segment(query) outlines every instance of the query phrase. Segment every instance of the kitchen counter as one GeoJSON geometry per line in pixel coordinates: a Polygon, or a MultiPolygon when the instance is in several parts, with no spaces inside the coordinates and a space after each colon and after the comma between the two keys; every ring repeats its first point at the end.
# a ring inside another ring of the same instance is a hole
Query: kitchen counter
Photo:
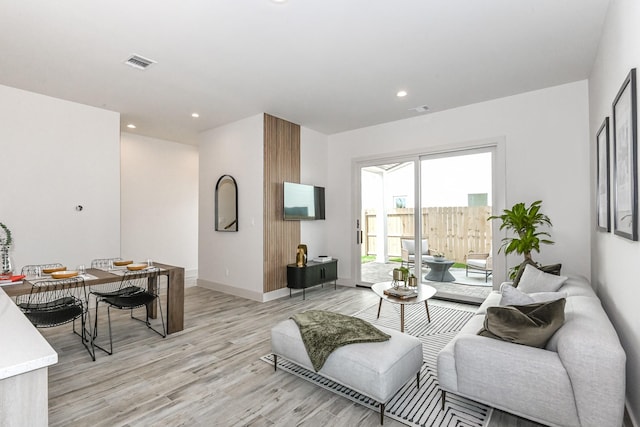
{"type": "Polygon", "coordinates": [[[0,425],[5,426],[21,425],[44,426],[48,425],[48,367],[58,362],[58,356],[56,352],[24,315],[2,288],[0,288],[0,350],[0,407],[0,425]]]}

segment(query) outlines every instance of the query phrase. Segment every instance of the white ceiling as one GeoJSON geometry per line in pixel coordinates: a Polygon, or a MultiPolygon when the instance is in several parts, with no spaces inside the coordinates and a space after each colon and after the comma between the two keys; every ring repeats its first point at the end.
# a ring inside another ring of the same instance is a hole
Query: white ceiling
{"type": "Polygon", "coordinates": [[[432,112],[588,78],[610,0],[290,0],[283,4],[260,0],[0,0],[0,84],[120,112],[123,126],[131,122],[138,126],[134,133],[186,143],[196,143],[198,132],[266,111],[326,135],[419,115],[408,109],[427,104],[432,112]],[[125,60],[133,53],[158,61],[144,72],[124,65],[125,60]],[[402,88],[409,95],[398,99],[395,94],[402,88]],[[192,111],[201,114],[197,120],[191,117],[192,111]]]}

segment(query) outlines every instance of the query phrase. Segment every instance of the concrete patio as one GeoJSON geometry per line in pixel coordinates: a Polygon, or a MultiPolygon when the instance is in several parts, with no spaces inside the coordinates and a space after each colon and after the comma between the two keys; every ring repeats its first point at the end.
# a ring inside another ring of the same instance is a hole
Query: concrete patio
{"type": "MultiPolygon", "coordinates": [[[[437,289],[436,298],[451,300],[458,300],[466,302],[480,304],[489,294],[492,290],[492,275],[489,276],[488,282],[485,282],[485,275],[481,272],[470,272],[467,278],[465,268],[452,268],[449,270],[456,279],[452,282],[441,282],[425,281],[424,277],[428,270],[423,267],[422,274],[423,278],[422,283],[430,285],[437,289]]],[[[392,280],[392,269],[400,267],[400,263],[392,262],[380,263],[374,261],[362,264],[361,277],[363,282],[374,283],[392,280]]]]}

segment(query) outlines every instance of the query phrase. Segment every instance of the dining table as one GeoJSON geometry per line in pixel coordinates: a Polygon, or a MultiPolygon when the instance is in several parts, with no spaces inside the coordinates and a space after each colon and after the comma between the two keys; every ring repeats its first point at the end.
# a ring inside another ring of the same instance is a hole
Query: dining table
{"type": "MultiPolygon", "coordinates": [[[[154,261],[153,266],[159,268],[158,277],[167,276],[167,282],[166,307],[167,317],[167,333],[170,334],[184,330],[184,268],[167,264],[159,263],[154,261]]],[[[121,281],[123,276],[124,269],[105,270],[96,268],[87,268],[84,281],[87,288],[98,285],[121,281]]],[[[42,280],[43,278],[36,279],[27,277],[21,283],[3,286],[2,288],[8,296],[13,297],[29,294],[32,288],[31,281],[42,280]]],[[[157,305],[153,304],[149,309],[149,315],[152,319],[157,317],[157,305]]],[[[159,285],[154,279],[150,278],[148,285],[152,291],[159,285]]]]}

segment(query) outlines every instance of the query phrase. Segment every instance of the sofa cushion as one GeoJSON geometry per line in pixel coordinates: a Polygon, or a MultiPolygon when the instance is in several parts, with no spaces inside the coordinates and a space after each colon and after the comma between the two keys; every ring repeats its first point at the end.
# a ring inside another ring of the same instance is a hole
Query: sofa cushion
{"type": "MultiPolygon", "coordinates": [[[[406,250],[407,251],[409,255],[415,255],[415,241],[412,239],[401,239],[401,243],[402,249],[406,250]]],[[[428,239],[422,239],[421,241],[422,247],[421,252],[423,255],[427,255],[429,251],[428,243],[428,239]]]]}
{"type": "Polygon", "coordinates": [[[557,264],[542,266],[536,267],[540,270],[546,273],[552,274],[558,276],[562,275],[561,274],[561,270],[562,264],[559,263],[557,264]]]}
{"type": "Polygon", "coordinates": [[[553,301],[562,298],[566,298],[567,294],[564,292],[541,292],[528,294],[514,287],[507,283],[503,283],[500,288],[502,296],[500,303],[501,306],[510,305],[523,305],[538,302],[544,302],[553,301]]]}
{"type": "Polygon", "coordinates": [[[536,265],[534,261],[527,259],[525,259],[518,267],[516,274],[513,280],[513,286],[517,288],[521,280],[521,278],[527,265],[531,265],[535,267],[536,265]]]}
{"type": "Polygon", "coordinates": [[[530,265],[546,273],[552,274],[558,276],[560,275],[561,271],[562,264],[559,263],[557,264],[542,266],[537,265],[533,260],[527,260],[527,259],[521,263],[518,268],[517,273],[513,281],[513,286],[516,287],[518,286],[520,282],[526,266],[530,265]]]}
{"type": "Polygon", "coordinates": [[[544,272],[531,265],[526,265],[518,286],[518,289],[525,293],[542,292],[556,292],[568,278],[565,276],[558,276],[544,272]]]}
{"type": "Polygon", "coordinates": [[[512,306],[488,307],[483,327],[478,334],[482,336],[535,347],[544,348],[547,342],[562,325],[564,321],[564,310],[566,299],[562,298],[558,300],[549,302],[512,306]]]}

